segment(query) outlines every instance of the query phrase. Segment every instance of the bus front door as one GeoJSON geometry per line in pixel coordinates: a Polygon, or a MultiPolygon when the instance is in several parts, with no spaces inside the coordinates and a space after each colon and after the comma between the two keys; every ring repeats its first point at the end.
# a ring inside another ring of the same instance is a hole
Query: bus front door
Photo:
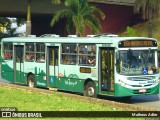
{"type": "Polygon", "coordinates": [[[57,46],[50,46],[48,47],[47,48],[47,64],[46,62],[47,66],[46,72],[47,74],[47,87],[57,87],[58,85],[58,66],[59,56],[58,58],[59,47],[57,46]]]}
{"type": "Polygon", "coordinates": [[[100,50],[100,54],[99,58],[100,56],[99,67],[99,87],[100,85],[99,89],[99,93],[101,94],[105,93],[103,94],[113,94],[114,90],[114,48],[101,48],[100,50]]]}
{"type": "Polygon", "coordinates": [[[25,80],[24,75],[24,58],[23,60],[24,57],[23,52],[24,54],[23,50],[24,52],[24,46],[22,45],[14,45],[14,60],[13,65],[14,63],[13,67],[14,65],[14,82],[17,83],[24,83],[25,80]]]}

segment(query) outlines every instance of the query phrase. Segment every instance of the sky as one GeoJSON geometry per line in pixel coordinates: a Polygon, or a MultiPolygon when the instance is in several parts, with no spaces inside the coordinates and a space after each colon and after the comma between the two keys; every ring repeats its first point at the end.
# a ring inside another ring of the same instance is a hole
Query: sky
{"type": "Polygon", "coordinates": [[[26,24],[25,24],[20,27],[17,28],[17,25],[16,20],[16,18],[11,18],[7,17],[11,20],[12,23],[11,28],[16,28],[18,29],[15,31],[18,33],[25,33],[26,31],[26,24]]]}
{"type": "MultiPolygon", "coordinates": [[[[17,28],[16,32],[19,33],[25,33],[26,31],[26,24],[22,25],[22,26],[17,28]]],[[[17,26],[17,24],[16,23],[12,23],[11,27],[14,28],[18,27],[17,26]]]]}

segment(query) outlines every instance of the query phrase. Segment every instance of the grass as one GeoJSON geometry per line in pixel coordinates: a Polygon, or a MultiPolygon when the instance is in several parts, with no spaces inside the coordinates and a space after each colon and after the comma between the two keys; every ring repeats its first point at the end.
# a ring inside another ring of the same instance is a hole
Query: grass
{"type": "Polygon", "coordinates": [[[106,111],[112,111],[116,109],[111,107],[106,107],[94,104],[88,103],[84,103],[84,102],[68,98],[59,93],[49,94],[40,94],[32,92],[29,92],[25,90],[19,90],[4,88],[0,88],[0,96],[1,94],[0,101],[1,101],[0,104],[1,107],[16,107],[21,111],[59,111],[96,111],[94,110],[101,111],[99,110],[106,111]]]}
{"type": "MultiPolygon", "coordinates": [[[[117,111],[119,110],[110,106],[103,106],[96,104],[89,103],[78,100],[72,99],[68,97],[64,96],[60,93],[46,94],[31,92],[26,90],[16,89],[6,88],[1,87],[0,90],[0,107],[14,107],[18,108],[18,111],[117,111]]],[[[79,120],[97,120],[95,119],[104,120],[108,119],[115,120],[124,120],[124,118],[68,118],[70,120],[74,119],[79,120]]],[[[26,118],[5,118],[5,120],[18,119],[22,120],[26,118]]],[[[66,118],[53,118],[58,120],[60,119],[65,120],[66,118]]],[[[136,118],[136,120],[144,120],[144,118],[136,118]]],[[[129,120],[134,120],[134,118],[126,118],[129,120]]],[[[34,118],[29,118],[30,119],[32,120],[34,118]]],[[[36,118],[39,119],[44,119],[42,118],[36,118]]],[[[49,119],[54,119],[52,118],[46,118],[49,119]]],[[[29,119],[27,118],[27,120],[29,119]]]]}

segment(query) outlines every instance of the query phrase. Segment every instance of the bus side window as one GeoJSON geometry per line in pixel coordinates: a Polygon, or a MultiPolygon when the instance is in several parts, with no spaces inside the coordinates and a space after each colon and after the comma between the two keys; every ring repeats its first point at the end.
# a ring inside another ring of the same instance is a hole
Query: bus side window
{"type": "Polygon", "coordinates": [[[35,56],[34,49],[34,44],[32,43],[26,43],[25,48],[26,48],[25,55],[25,61],[31,61],[29,62],[34,61],[35,56]]]}
{"type": "Polygon", "coordinates": [[[62,50],[61,59],[62,57],[61,63],[64,64],[76,64],[77,58],[77,48],[76,44],[62,44],[62,50]]]}
{"type": "Polygon", "coordinates": [[[90,65],[88,66],[92,65],[95,65],[96,63],[96,45],[94,44],[79,44],[79,55],[78,53],[79,60],[79,64],[82,65],[90,65]]]}
{"type": "Polygon", "coordinates": [[[3,55],[4,59],[9,60],[11,60],[12,59],[13,49],[12,50],[13,46],[12,43],[4,43],[3,46],[3,55]]]}
{"type": "Polygon", "coordinates": [[[45,62],[45,44],[43,43],[37,43],[36,46],[36,62],[45,62]]]}

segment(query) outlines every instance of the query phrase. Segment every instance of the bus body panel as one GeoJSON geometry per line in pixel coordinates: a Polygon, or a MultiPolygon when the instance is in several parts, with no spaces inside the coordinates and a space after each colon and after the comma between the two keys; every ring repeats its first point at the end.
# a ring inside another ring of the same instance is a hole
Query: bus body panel
{"type": "MultiPolygon", "coordinates": [[[[84,83],[86,79],[90,79],[94,81],[97,81],[97,77],[93,77],[93,71],[91,71],[91,73],[80,73],[80,67],[77,65],[60,65],[59,70],[59,88],[60,90],[64,90],[78,92],[82,92],[83,90],[84,83]],[[71,67],[72,69],[69,68],[71,67]]],[[[93,68],[88,66],[83,66],[83,67],[91,69],[95,69],[93,66],[93,68]]]]}
{"type": "Polygon", "coordinates": [[[134,89],[124,87],[119,84],[115,84],[116,89],[115,94],[115,96],[119,97],[126,96],[133,96],[142,95],[157,94],[159,93],[159,82],[156,86],[149,88],[134,89]],[[139,91],[142,90],[142,92],[139,91]]]}
{"type": "Polygon", "coordinates": [[[1,73],[1,77],[4,79],[8,80],[10,82],[14,82],[14,78],[13,80],[14,76],[13,65],[13,61],[11,60],[3,60],[2,58],[1,70],[2,68],[1,73]]]}

